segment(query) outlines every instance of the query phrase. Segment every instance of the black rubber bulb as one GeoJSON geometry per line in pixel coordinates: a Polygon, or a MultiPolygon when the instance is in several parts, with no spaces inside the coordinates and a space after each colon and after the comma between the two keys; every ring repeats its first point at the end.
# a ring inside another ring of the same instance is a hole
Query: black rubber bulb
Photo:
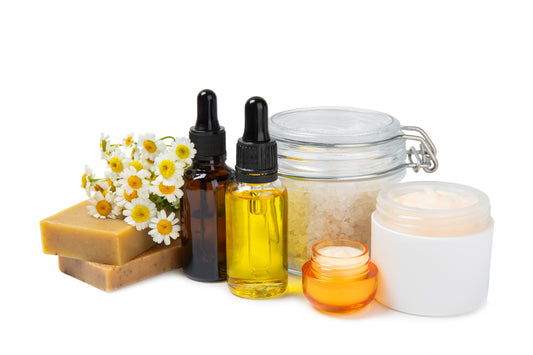
{"type": "Polygon", "coordinates": [[[197,151],[195,159],[200,160],[220,159],[224,160],[226,153],[226,134],[223,126],[220,126],[217,113],[217,97],[213,91],[206,89],[200,92],[197,97],[197,118],[195,126],[191,127],[189,133],[189,138],[194,145],[197,151]]]}
{"type": "Polygon", "coordinates": [[[215,93],[212,91],[207,89],[202,91],[198,94],[197,101],[197,120],[194,128],[197,131],[205,131],[209,132],[218,131],[220,127],[217,115],[217,99],[215,93]]]}
{"type": "Polygon", "coordinates": [[[251,98],[246,102],[245,109],[245,128],[242,140],[245,142],[261,143],[270,141],[270,138],[268,130],[268,109],[266,101],[260,97],[256,96],[251,98]]]}
{"type": "Polygon", "coordinates": [[[266,101],[262,98],[256,96],[249,99],[245,105],[245,127],[243,135],[237,142],[236,177],[237,181],[248,183],[267,183],[277,180],[277,146],[276,141],[271,139],[268,130],[268,109],[266,101]]]}

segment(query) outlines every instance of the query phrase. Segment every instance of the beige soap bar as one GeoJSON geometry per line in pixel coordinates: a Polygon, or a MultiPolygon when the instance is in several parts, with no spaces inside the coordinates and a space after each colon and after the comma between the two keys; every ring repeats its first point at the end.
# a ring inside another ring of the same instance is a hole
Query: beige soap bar
{"type": "Polygon", "coordinates": [[[59,267],[62,272],[76,278],[102,290],[109,291],[125,286],[170,270],[182,266],[182,248],[180,239],[172,242],[169,246],[161,245],[156,246],[150,249],[136,258],[120,266],[103,264],[65,257],[59,257],[59,267]]]}
{"type": "Polygon", "coordinates": [[[41,231],[43,251],[45,253],[113,265],[121,265],[136,257],[156,244],[148,234],[147,230],[139,231],[122,220],[118,219],[100,219],[90,216],[87,211],[88,201],[80,203],[41,221],[41,231]]]}

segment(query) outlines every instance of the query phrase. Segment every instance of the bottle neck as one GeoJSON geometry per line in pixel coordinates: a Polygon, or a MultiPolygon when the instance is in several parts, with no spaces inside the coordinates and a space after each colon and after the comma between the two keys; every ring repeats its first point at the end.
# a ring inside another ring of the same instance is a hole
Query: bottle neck
{"type": "Polygon", "coordinates": [[[197,159],[197,158],[193,159],[193,161],[192,166],[196,168],[202,168],[214,170],[217,169],[221,169],[226,168],[226,164],[225,163],[226,159],[226,155],[219,155],[221,156],[205,158],[203,157],[197,159]]]}
{"type": "Polygon", "coordinates": [[[278,178],[277,172],[268,174],[257,174],[243,173],[237,166],[235,176],[236,180],[242,182],[252,184],[265,184],[276,181],[278,178]]]}

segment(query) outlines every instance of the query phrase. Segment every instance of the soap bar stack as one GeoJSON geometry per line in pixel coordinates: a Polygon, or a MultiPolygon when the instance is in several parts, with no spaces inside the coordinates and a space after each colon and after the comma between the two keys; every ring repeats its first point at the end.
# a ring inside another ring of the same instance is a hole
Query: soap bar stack
{"type": "Polygon", "coordinates": [[[63,272],[102,290],[109,291],[182,266],[182,249],[180,240],[173,241],[169,246],[155,244],[146,231],[138,231],[132,226],[119,219],[98,219],[91,216],[87,213],[88,201],[84,201],[41,221],[42,244],[44,254],[59,255],[59,268],[63,272]]]}

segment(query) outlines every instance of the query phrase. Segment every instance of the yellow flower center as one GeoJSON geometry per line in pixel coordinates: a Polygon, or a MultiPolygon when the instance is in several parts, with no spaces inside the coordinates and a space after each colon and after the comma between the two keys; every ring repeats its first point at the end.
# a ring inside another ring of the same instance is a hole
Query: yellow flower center
{"type": "Polygon", "coordinates": [[[190,152],[189,148],[185,145],[184,144],[180,144],[176,146],[175,152],[179,159],[186,159],[190,156],[190,152]]]}
{"type": "Polygon", "coordinates": [[[133,137],[129,136],[128,136],[125,141],[125,145],[128,147],[130,147],[133,142],[133,137]]]}
{"type": "Polygon", "coordinates": [[[133,189],[140,189],[142,186],[142,179],[137,176],[133,175],[128,178],[128,185],[133,189]]]}
{"type": "Polygon", "coordinates": [[[167,235],[171,233],[173,228],[172,224],[167,220],[163,219],[159,221],[157,225],[157,231],[162,235],[167,235]]]}
{"type": "Polygon", "coordinates": [[[141,170],[143,167],[141,162],[137,161],[133,161],[128,165],[131,166],[135,168],[137,172],[141,170]]]}
{"type": "Polygon", "coordinates": [[[109,165],[112,171],[116,173],[119,173],[123,171],[124,167],[122,161],[117,157],[112,157],[109,162],[109,165]]]}
{"type": "Polygon", "coordinates": [[[109,184],[110,188],[109,190],[112,192],[115,192],[116,191],[116,187],[114,185],[113,181],[110,179],[106,179],[107,183],[109,184]]]}
{"type": "Polygon", "coordinates": [[[169,159],[163,159],[159,165],[159,171],[164,178],[171,178],[175,173],[176,169],[175,165],[173,161],[169,159]]]}
{"type": "Polygon", "coordinates": [[[134,199],[138,197],[137,190],[133,190],[131,194],[127,194],[125,189],[123,194],[125,199],[129,202],[130,202],[134,199]]]}
{"type": "Polygon", "coordinates": [[[163,195],[167,195],[172,194],[175,190],[175,186],[171,185],[169,186],[162,183],[160,183],[159,186],[159,190],[163,195]]]}
{"type": "MultiPolygon", "coordinates": [[[[97,184],[94,185],[94,189],[96,192],[100,192],[104,193],[104,191],[102,187],[97,184]]],[[[105,194],[104,195],[105,197],[105,194]]]]}
{"type": "Polygon", "coordinates": [[[105,140],[101,140],[100,143],[101,150],[102,152],[106,152],[107,148],[106,150],[107,146],[107,141],[105,140]]]}
{"type": "Polygon", "coordinates": [[[153,164],[154,162],[154,160],[148,158],[144,159],[146,160],[146,162],[150,163],[148,164],[153,164]]]}
{"type": "Polygon", "coordinates": [[[155,153],[157,149],[157,147],[153,140],[146,140],[143,142],[143,146],[145,150],[149,153],[155,153]]]}
{"type": "Polygon", "coordinates": [[[88,180],[87,178],[87,174],[85,172],[82,176],[82,187],[85,188],[86,188],[88,180]]]}
{"type": "Polygon", "coordinates": [[[137,205],[132,209],[131,216],[133,220],[137,223],[142,223],[147,221],[150,217],[150,213],[149,208],[143,205],[137,205]]]}
{"type": "Polygon", "coordinates": [[[103,216],[107,216],[111,213],[112,209],[111,205],[108,201],[104,200],[101,200],[97,202],[95,208],[99,215],[103,216]]]}

